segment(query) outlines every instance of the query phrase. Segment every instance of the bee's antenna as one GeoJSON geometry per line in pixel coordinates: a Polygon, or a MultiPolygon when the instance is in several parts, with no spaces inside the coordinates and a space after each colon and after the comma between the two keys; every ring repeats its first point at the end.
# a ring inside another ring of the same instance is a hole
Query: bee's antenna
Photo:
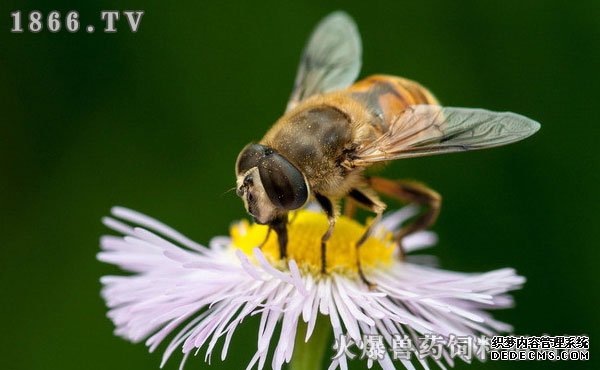
{"type": "Polygon", "coordinates": [[[222,193],[221,196],[223,196],[230,192],[237,189],[236,188],[235,186],[231,188],[222,193]]]}

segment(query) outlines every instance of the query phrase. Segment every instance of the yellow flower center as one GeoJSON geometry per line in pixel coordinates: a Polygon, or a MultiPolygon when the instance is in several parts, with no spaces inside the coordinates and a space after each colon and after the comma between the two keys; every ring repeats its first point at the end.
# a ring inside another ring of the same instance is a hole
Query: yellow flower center
{"type": "MultiPolygon", "coordinates": [[[[328,222],[326,216],[322,213],[305,210],[301,210],[291,214],[288,226],[288,235],[287,254],[290,259],[294,259],[300,268],[317,274],[321,272],[321,238],[328,228],[328,222]]],[[[358,272],[356,253],[357,253],[356,243],[366,230],[365,226],[349,218],[342,216],[337,219],[333,234],[326,244],[326,258],[327,272],[358,272]]],[[[370,236],[358,250],[363,269],[391,264],[395,246],[391,233],[388,232],[384,235],[370,236]]],[[[230,231],[233,245],[251,257],[253,249],[264,242],[269,228],[264,225],[252,224],[244,220],[232,226],[230,231]]],[[[279,246],[275,232],[271,232],[268,239],[261,248],[262,252],[275,264],[280,264],[279,246]]]]}

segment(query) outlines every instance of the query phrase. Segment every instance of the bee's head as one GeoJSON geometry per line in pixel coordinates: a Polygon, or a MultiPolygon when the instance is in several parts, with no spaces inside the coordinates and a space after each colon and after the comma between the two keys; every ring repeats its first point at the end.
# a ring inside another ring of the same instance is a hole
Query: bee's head
{"type": "Polygon", "coordinates": [[[248,144],[240,153],[236,161],[237,194],[243,199],[246,209],[258,224],[268,224],[282,214],[301,207],[307,202],[309,194],[309,187],[305,177],[297,168],[284,157],[271,148],[260,144],[248,144]]]}

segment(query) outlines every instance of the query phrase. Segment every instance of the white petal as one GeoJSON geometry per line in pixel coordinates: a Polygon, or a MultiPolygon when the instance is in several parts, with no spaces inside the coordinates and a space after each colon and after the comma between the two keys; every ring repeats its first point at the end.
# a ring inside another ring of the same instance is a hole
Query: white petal
{"type": "MultiPolygon", "coordinates": [[[[131,210],[115,207],[112,214],[126,222],[110,218],[102,219],[105,224],[124,236],[106,236],[101,239],[101,249],[97,259],[119,266],[132,274],[125,276],[104,276],[102,295],[109,308],[108,316],[116,326],[116,334],[135,342],[146,339],[146,344],[152,352],[170,335],[174,334],[163,355],[161,367],[178,348],[184,353],[181,367],[191,354],[205,348],[205,360],[209,361],[219,341],[225,341],[219,357],[225,359],[234,332],[247,316],[261,315],[255,353],[248,366],[263,369],[270,354],[271,345],[276,343],[272,357],[272,367],[277,370],[292,359],[299,319],[307,323],[305,339],[309,341],[319,315],[328,315],[335,336],[348,335],[357,340],[367,333],[381,333],[389,345],[393,334],[406,333],[414,338],[432,332],[444,335],[489,335],[512,330],[510,325],[495,320],[485,309],[512,307],[513,301],[507,292],[519,288],[526,280],[509,268],[482,273],[459,273],[408,262],[394,262],[390,268],[368,271],[368,278],[377,285],[377,291],[369,291],[357,277],[335,274],[315,277],[300,270],[295,260],[290,260],[285,271],[275,268],[258,248],[253,250],[254,260],[232,246],[229,238],[217,237],[205,248],[160,222],[131,210]],[[279,331],[278,339],[273,337],[279,331]]],[[[436,235],[429,232],[417,232],[404,239],[408,250],[413,251],[435,243],[436,235]]],[[[386,217],[380,226],[388,228],[385,232],[395,231],[415,210],[409,208],[386,217]]],[[[348,369],[347,358],[343,356],[337,360],[332,360],[329,368],[348,369]]],[[[394,363],[387,357],[378,363],[384,369],[394,369],[394,363]]],[[[452,366],[453,361],[445,351],[442,360],[434,362],[443,369],[445,361],[452,366]]],[[[415,368],[409,361],[401,361],[402,365],[409,369],[415,368]]],[[[421,360],[421,365],[427,369],[427,363],[421,360]]]]}

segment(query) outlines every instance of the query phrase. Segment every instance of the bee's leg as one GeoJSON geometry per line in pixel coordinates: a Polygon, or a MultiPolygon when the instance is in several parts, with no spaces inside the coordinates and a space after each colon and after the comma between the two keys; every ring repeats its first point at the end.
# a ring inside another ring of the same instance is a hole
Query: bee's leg
{"type": "Polygon", "coordinates": [[[372,232],[374,226],[379,222],[386,207],[384,203],[380,201],[376,193],[369,189],[365,188],[360,190],[356,189],[352,189],[348,195],[350,198],[358,204],[376,213],[376,217],[372,221],[356,244],[356,261],[359,275],[361,279],[371,290],[377,286],[372,283],[365,277],[360,260],[360,248],[368,238],[372,232]]]}
{"type": "Polygon", "coordinates": [[[321,273],[327,273],[326,256],[326,243],[331,236],[333,232],[336,220],[336,211],[332,202],[329,198],[320,194],[315,193],[315,198],[326,214],[328,219],[329,225],[327,230],[321,239],[321,273]]]}
{"type": "Polygon", "coordinates": [[[259,249],[263,250],[262,249],[267,242],[270,236],[271,232],[273,229],[269,224],[267,233],[263,241],[259,246],[259,249]]]}
{"type": "Polygon", "coordinates": [[[357,207],[355,206],[357,205],[355,201],[349,196],[345,199],[344,206],[344,216],[348,217],[349,218],[353,218],[356,212],[357,207]]]}
{"type": "Polygon", "coordinates": [[[389,197],[394,198],[406,203],[416,203],[422,206],[426,206],[427,210],[417,217],[415,221],[401,228],[395,237],[400,249],[401,257],[404,257],[404,250],[402,244],[402,239],[413,232],[425,229],[433,224],[439,215],[442,198],[437,192],[418,182],[406,180],[390,180],[378,177],[374,177],[370,179],[370,184],[374,190],[389,197]]]}
{"type": "Polygon", "coordinates": [[[280,259],[283,260],[287,257],[287,246],[288,236],[287,229],[288,217],[286,213],[285,215],[278,217],[271,222],[269,226],[276,232],[278,238],[278,242],[280,251],[280,259]]]}
{"type": "Polygon", "coordinates": [[[288,223],[291,224],[295,221],[298,216],[299,212],[298,211],[294,211],[292,217],[290,218],[288,223]]]}

